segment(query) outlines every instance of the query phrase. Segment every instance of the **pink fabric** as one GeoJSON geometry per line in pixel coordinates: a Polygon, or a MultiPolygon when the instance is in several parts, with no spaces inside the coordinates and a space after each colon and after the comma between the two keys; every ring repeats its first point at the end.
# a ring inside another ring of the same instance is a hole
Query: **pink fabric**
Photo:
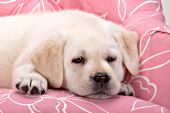
{"type": "Polygon", "coordinates": [[[162,12],[148,11],[144,11],[146,12],[141,12],[133,15],[125,20],[124,25],[127,29],[135,31],[139,33],[140,41],[139,39],[139,44],[140,62],[140,72],[138,76],[134,77],[131,78],[131,82],[134,88],[135,88],[135,92],[137,97],[157,103],[166,107],[170,109],[170,102],[169,104],[170,96],[169,86],[170,80],[169,78],[170,70],[169,58],[170,54],[170,29],[163,22],[162,12]]]}
{"type": "Polygon", "coordinates": [[[38,112],[45,113],[55,113],[62,112],[67,113],[65,112],[72,113],[84,113],[88,112],[92,113],[114,113],[112,112],[119,113],[169,113],[169,110],[161,106],[133,97],[123,96],[116,96],[110,99],[102,100],[89,99],[80,97],[78,97],[66,91],[49,90],[47,94],[39,96],[34,96],[20,95],[14,92],[13,90],[1,89],[0,92],[0,112],[3,113],[19,113],[17,112],[26,113],[40,113],[38,112]]]}
{"type": "Polygon", "coordinates": [[[155,10],[157,11],[162,10],[159,0],[103,0],[85,0],[87,1],[81,0],[0,0],[0,16],[14,15],[26,13],[32,13],[42,11],[57,11],[67,9],[78,9],[89,12],[94,13],[105,18],[113,21],[118,23],[122,23],[126,18],[134,14],[135,13],[143,11],[150,11],[155,10]]]}
{"type": "MultiPolygon", "coordinates": [[[[160,0],[100,0],[85,0],[87,1],[81,0],[0,0],[0,16],[17,15],[17,14],[32,13],[42,11],[58,11],[66,9],[78,9],[89,12],[94,13],[104,18],[120,24],[124,25],[127,29],[135,31],[139,34],[139,43],[140,65],[140,73],[136,76],[131,78],[130,82],[133,86],[135,90],[136,97],[149,101],[156,103],[170,109],[170,89],[169,91],[170,75],[169,77],[170,69],[169,59],[170,53],[170,30],[164,23],[164,18],[162,14],[162,9],[161,5],[160,0]]],[[[128,97],[122,97],[117,99],[118,98],[114,99],[113,98],[114,102],[110,104],[117,108],[122,107],[120,103],[125,102],[124,104],[130,102],[135,102],[136,98],[128,97]],[[119,103],[118,105],[113,103],[119,103]]],[[[103,105],[107,101],[100,101],[103,105]]],[[[63,101],[61,101],[62,106],[65,105],[63,101]]],[[[34,108],[30,105],[29,110],[34,108]]],[[[107,100],[108,104],[111,100],[107,100]]],[[[58,106],[58,103],[54,105],[58,106]]],[[[87,106],[84,103],[83,106],[87,106]]],[[[141,108],[136,110],[142,110],[141,108]]],[[[97,100],[93,102],[98,102],[97,100]]],[[[161,108],[162,113],[163,109],[161,108]]]]}

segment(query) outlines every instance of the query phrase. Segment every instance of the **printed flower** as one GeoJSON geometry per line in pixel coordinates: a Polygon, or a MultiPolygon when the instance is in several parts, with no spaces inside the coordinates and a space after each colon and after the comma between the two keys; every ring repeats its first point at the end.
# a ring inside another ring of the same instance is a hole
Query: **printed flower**
{"type": "MultiPolygon", "coordinates": [[[[103,112],[108,113],[108,111],[96,104],[86,100],[80,97],[74,96],[73,94],[66,91],[55,91],[49,90],[47,94],[43,95],[32,96],[28,95],[22,95],[17,93],[13,90],[2,90],[1,88],[0,93],[0,112],[4,113],[2,111],[9,112],[6,108],[7,108],[10,106],[15,108],[16,109],[20,109],[21,111],[34,113],[43,112],[49,112],[53,111],[53,113],[63,112],[65,113],[70,111],[74,112],[78,111],[83,112],[90,112],[94,111],[94,106],[96,112],[103,112]],[[50,108],[50,109],[48,108],[49,106],[50,108]]],[[[18,113],[18,111],[14,110],[16,111],[11,111],[14,113],[18,113]]],[[[8,109],[11,110],[11,109],[12,108],[8,109]]]]}
{"type": "Polygon", "coordinates": [[[0,0],[0,16],[11,15],[15,15],[27,13],[41,12],[41,11],[45,12],[46,11],[56,11],[61,10],[63,9],[59,6],[60,0],[57,1],[53,0],[0,0]]]}
{"type": "Polygon", "coordinates": [[[136,102],[135,100],[131,109],[131,112],[136,113],[143,112],[143,111],[147,113],[153,112],[153,110],[158,111],[155,113],[169,113],[169,110],[165,109],[165,108],[158,105],[152,104],[154,103],[149,103],[145,101],[141,100],[136,100],[136,102]]]}

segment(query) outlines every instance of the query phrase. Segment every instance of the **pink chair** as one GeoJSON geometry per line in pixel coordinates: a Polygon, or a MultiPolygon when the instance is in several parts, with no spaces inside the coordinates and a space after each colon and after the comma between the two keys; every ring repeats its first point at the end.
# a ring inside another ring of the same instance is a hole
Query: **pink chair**
{"type": "Polygon", "coordinates": [[[67,9],[77,9],[93,13],[106,19],[123,25],[125,27],[130,30],[135,31],[139,34],[139,44],[140,67],[140,71],[139,75],[130,78],[129,82],[134,87],[135,91],[135,97],[125,96],[116,96],[112,98],[104,100],[98,100],[85,98],[76,96],[68,91],[62,90],[49,90],[45,95],[35,96],[29,96],[16,94],[14,90],[10,89],[0,89],[0,113],[15,113],[19,112],[26,113],[56,113],[60,112],[77,113],[91,112],[100,113],[143,113],[169,113],[170,111],[170,54],[170,29],[164,24],[165,20],[162,14],[162,9],[161,0],[0,0],[0,16],[19,15],[17,14],[32,13],[42,11],[57,11],[67,9]]]}

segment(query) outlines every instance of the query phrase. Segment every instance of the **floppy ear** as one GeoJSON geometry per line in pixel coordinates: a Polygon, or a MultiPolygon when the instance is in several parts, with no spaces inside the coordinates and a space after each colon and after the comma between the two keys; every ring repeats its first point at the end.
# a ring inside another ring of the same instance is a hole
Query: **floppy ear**
{"type": "Polygon", "coordinates": [[[63,51],[65,43],[63,40],[55,39],[57,38],[50,38],[46,40],[45,40],[39,45],[34,49],[32,54],[31,57],[32,64],[33,64],[37,72],[38,72],[44,76],[48,81],[50,85],[54,88],[60,88],[63,82],[63,51]]]}
{"type": "Polygon", "coordinates": [[[135,75],[138,74],[139,70],[139,59],[137,45],[138,41],[138,37],[137,33],[130,31],[129,31],[124,28],[120,26],[119,26],[116,32],[117,33],[113,32],[115,33],[116,37],[116,40],[121,48],[123,55],[124,62],[127,69],[131,74],[131,75],[135,75]]]}

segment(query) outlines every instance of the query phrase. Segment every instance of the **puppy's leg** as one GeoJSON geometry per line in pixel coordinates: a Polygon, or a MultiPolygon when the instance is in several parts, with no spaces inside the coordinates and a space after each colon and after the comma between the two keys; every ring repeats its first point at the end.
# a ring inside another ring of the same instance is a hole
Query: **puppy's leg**
{"type": "Polygon", "coordinates": [[[46,92],[47,88],[47,80],[39,73],[35,71],[37,70],[35,70],[33,65],[31,64],[25,64],[20,66],[15,69],[14,68],[13,75],[13,87],[15,87],[20,93],[31,94],[44,94],[46,92]]]}
{"type": "Polygon", "coordinates": [[[131,85],[129,84],[125,84],[121,83],[121,88],[118,94],[119,95],[130,96],[134,96],[134,91],[131,85]]]}

